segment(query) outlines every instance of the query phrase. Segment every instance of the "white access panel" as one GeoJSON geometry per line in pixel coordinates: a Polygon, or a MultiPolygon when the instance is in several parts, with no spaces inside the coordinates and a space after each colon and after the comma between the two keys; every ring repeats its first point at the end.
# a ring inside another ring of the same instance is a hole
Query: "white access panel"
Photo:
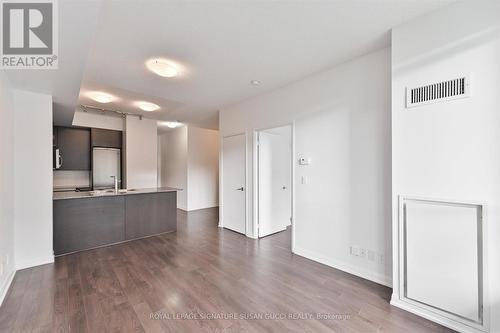
{"type": "Polygon", "coordinates": [[[405,297],[422,304],[460,317],[478,323],[482,323],[482,215],[481,206],[476,205],[423,200],[413,200],[405,199],[403,207],[404,222],[405,272],[404,287],[405,297]]]}

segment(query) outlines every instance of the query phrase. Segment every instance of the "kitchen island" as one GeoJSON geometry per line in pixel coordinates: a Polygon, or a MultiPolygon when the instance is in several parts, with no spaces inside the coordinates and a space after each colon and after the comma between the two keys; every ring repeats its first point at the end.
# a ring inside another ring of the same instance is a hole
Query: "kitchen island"
{"type": "Polygon", "coordinates": [[[177,193],[178,189],[165,187],[115,191],[113,190],[78,192],[53,192],[53,215],[54,227],[53,235],[54,255],[61,255],[155,235],[163,233],[176,231],[177,226],[176,209],[177,193]]]}

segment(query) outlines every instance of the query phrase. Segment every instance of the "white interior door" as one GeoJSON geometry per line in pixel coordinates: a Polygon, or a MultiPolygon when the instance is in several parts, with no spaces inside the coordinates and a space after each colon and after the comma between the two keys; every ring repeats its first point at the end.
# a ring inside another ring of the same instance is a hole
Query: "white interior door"
{"type": "Polygon", "coordinates": [[[223,226],[234,231],[245,234],[246,232],[246,220],[245,216],[246,212],[245,182],[246,178],[246,162],[245,149],[246,139],[244,134],[223,138],[222,152],[223,152],[222,196],[223,210],[223,226]]]}
{"type": "Polygon", "coordinates": [[[291,202],[291,136],[265,132],[259,132],[258,164],[259,170],[258,169],[259,213],[259,237],[263,237],[278,232],[285,230],[290,225],[291,211],[292,207],[291,202]]]}

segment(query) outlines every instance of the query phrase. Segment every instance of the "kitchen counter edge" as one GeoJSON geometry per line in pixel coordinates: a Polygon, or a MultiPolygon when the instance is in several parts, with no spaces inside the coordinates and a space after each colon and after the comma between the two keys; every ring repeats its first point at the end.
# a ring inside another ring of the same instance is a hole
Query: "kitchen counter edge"
{"type": "Polygon", "coordinates": [[[91,191],[77,192],[53,192],[53,200],[81,199],[96,198],[119,196],[135,195],[140,194],[148,194],[161,193],[182,191],[182,189],[167,187],[160,187],[156,188],[146,188],[136,189],[124,193],[114,192],[104,193],[96,195],[92,195],[91,191]]]}

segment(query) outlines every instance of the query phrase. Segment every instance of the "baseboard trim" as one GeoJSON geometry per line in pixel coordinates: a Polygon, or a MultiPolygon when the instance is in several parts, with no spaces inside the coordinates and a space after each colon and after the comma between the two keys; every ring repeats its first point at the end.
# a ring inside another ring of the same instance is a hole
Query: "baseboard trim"
{"type": "Polygon", "coordinates": [[[376,273],[370,272],[364,269],[359,268],[351,265],[328,258],[320,254],[307,250],[295,246],[293,252],[298,255],[331,267],[348,273],[371,281],[388,287],[392,287],[391,277],[386,276],[376,273]]]}
{"type": "Polygon", "coordinates": [[[16,271],[14,269],[9,275],[0,290],[0,307],[2,306],[5,299],[9,290],[15,275],[16,271]]]}
{"type": "Polygon", "coordinates": [[[400,299],[396,294],[392,294],[390,303],[391,305],[404,310],[431,321],[452,329],[459,332],[464,333],[483,333],[488,331],[480,330],[475,328],[455,321],[436,314],[432,312],[422,308],[416,307],[400,299]]]}
{"type": "Polygon", "coordinates": [[[47,264],[54,263],[54,255],[50,256],[38,258],[34,260],[21,261],[16,258],[16,270],[20,270],[33,267],[47,264]]]}
{"type": "Polygon", "coordinates": [[[191,208],[186,210],[187,212],[191,212],[201,210],[210,209],[217,208],[220,206],[216,205],[218,206],[212,206],[197,208],[191,208]]]}
{"type": "Polygon", "coordinates": [[[139,240],[150,238],[167,234],[177,232],[177,228],[176,230],[163,232],[161,233],[140,237],[117,242],[109,244],[106,244],[94,247],[84,249],[76,251],[64,253],[56,255],[54,256],[57,257],[65,256],[69,255],[82,252],[93,250],[102,248],[109,247],[139,240]]]}

